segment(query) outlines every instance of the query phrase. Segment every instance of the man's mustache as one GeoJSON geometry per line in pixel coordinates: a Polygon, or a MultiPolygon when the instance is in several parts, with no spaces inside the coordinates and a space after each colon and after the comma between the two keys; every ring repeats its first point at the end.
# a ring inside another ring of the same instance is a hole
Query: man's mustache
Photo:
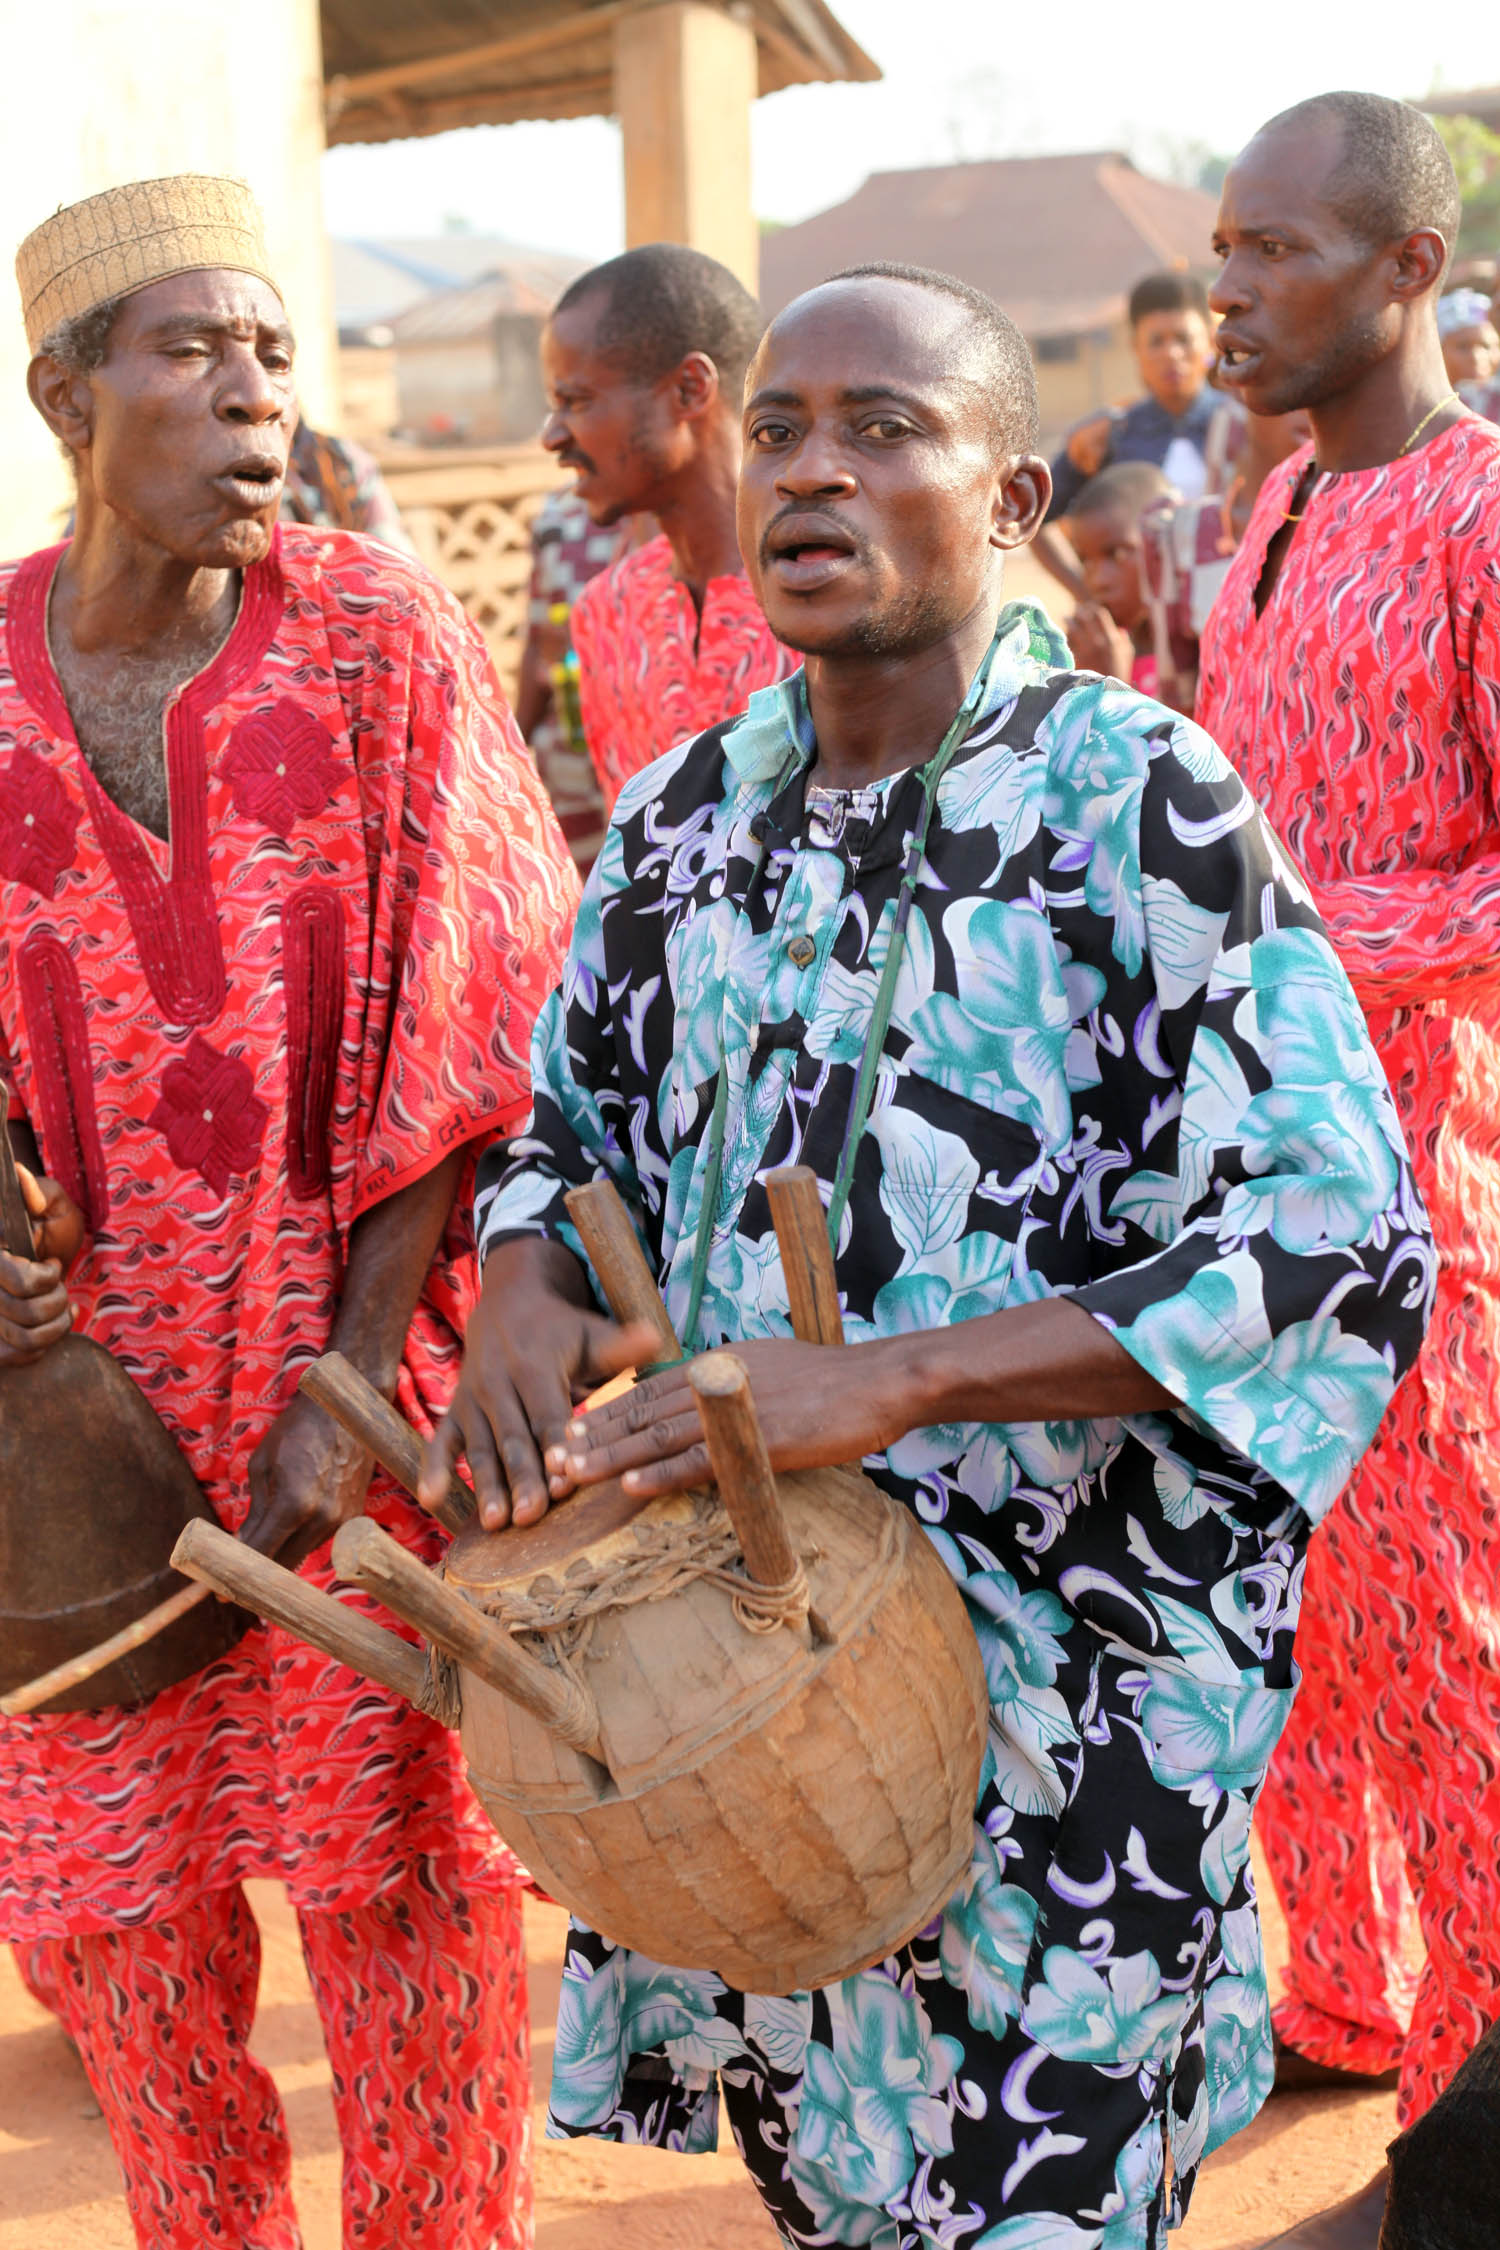
{"type": "Polygon", "coordinates": [[[787,526],[794,526],[802,543],[815,546],[822,536],[842,548],[847,548],[860,562],[869,562],[872,552],[868,540],[855,528],[834,511],[811,509],[800,503],[792,503],[782,508],[767,526],[758,543],[759,561],[764,569],[785,549],[772,546],[787,526]]]}

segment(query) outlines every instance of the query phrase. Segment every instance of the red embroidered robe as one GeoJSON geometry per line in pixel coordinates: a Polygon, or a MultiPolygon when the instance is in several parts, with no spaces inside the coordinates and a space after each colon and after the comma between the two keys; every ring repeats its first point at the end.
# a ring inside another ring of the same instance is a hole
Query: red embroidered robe
{"type": "MultiPolygon", "coordinates": [[[[245,573],[239,617],[222,652],[172,699],[165,720],[171,843],[136,826],[101,789],[80,754],[47,649],[45,612],[60,549],[0,570],[0,1067],[48,1165],[88,1213],[93,1238],[69,1279],[82,1328],[117,1355],[172,1430],[226,1526],[244,1520],[247,1461],[329,1335],[354,1220],[458,1148],[513,1129],[527,1112],[531,1023],[557,979],[577,893],[571,864],[473,625],[420,565],[352,535],[282,528],[268,560],[245,573]]],[[[304,1907],[365,1904],[425,1851],[457,1851],[468,1872],[510,1879],[510,1864],[468,1794],[448,1735],[281,1632],[257,1627],[226,1660],[141,1707],[0,1723],[0,1936],[49,1936],[159,1918],[181,1897],[251,1875],[281,1875],[304,1907]]],[[[451,1388],[476,1279],[463,1193],[409,1331],[397,1403],[426,1425],[451,1388]]],[[[441,1543],[413,1503],[377,1477],[368,1511],[420,1553],[441,1543]]],[[[306,1575],[331,1584],[325,1548],[306,1575]]]]}

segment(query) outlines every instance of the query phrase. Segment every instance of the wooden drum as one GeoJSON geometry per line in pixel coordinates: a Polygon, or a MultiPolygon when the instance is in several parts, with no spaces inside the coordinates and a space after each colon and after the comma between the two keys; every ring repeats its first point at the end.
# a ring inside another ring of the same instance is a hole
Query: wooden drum
{"type": "MultiPolygon", "coordinates": [[[[612,1482],[556,1506],[538,1526],[487,1534],[472,1520],[431,1573],[364,1518],[344,1526],[334,1542],[335,1567],[421,1629],[430,1647],[423,1655],[205,1525],[191,1525],[176,1551],[179,1565],[352,1661],[460,1728],[470,1782],[498,1831],[548,1891],[593,1928],[663,1964],[714,1971],[739,1990],[778,1994],[831,1982],[889,1954],[939,1911],[966,1870],[989,1707],[982,1662],[960,1593],[913,1515],[852,1468],[772,1477],[743,1369],[729,1350],[691,1364],[718,1489],[644,1503],[612,1482]]],[[[814,1181],[782,1174],[772,1197],[798,1330],[814,1341],[836,1341],[836,1298],[814,1181]]],[[[641,1317],[644,1287],[670,1330],[614,1191],[595,1186],[569,1202],[618,1317],[641,1317]]],[[[400,1471],[354,1393],[357,1378],[325,1368],[314,1391],[400,1471]]]]}

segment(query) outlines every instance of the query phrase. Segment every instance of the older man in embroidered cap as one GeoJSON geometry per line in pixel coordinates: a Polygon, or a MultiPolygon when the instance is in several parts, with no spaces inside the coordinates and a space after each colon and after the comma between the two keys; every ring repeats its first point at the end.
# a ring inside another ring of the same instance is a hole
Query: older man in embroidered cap
{"type": "MultiPolygon", "coordinates": [[[[306,1360],[332,1344],[419,1419],[442,1405],[474,1287],[471,1242],[453,1207],[473,1145],[525,1116],[530,1023],[554,979],[576,892],[569,862],[473,627],[417,564],[348,534],[276,527],[294,408],[292,339],[248,192],[228,181],[182,178],[137,183],[57,214],[23,244],[18,263],[32,357],[30,395],[77,470],[76,536],[0,572],[0,1055],[37,1228],[34,1259],[0,1258],[0,1365],[32,1360],[77,1324],[117,1355],[168,1424],[225,1524],[326,1583],[329,1533],[361,1505],[415,1546],[430,1528],[295,1388],[306,1360]]],[[[367,2249],[529,2243],[525,1990],[514,1868],[474,1810],[441,1729],[276,1632],[254,1628],[230,1656],[146,1704],[0,1725],[0,1920],[75,2035],[123,2165],[138,2239],[156,2250],[199,2250],[209,2239],[286,2250],[297,2242],[283,2114],[270,2079],[247,2052],[259,1950],[241,1881],[277,1875],[292,1892],[331,2056],[344,2151],[345,2238],[367,2249]]]]}

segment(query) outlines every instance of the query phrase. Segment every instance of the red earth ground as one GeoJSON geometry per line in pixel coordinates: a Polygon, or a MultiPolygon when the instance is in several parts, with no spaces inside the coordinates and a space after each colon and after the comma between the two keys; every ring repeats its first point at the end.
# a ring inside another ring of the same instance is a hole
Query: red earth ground
{"type": "MultiPolygon", "coordinates": [[[[6,1950],[0,1948],[0,2250],[134,2250],[108,2138],[79,2066],[56,2027],[24,1992],[6,1950]]],[[[775,2250],[775,2239],[730,2147],[712,2157],[684,2158],[645,2149],[538,2141],[536,2158],[538,2250],[775,2250]]],[[[1209,2161],[1199,2185],[1189,2225],[1173,2239],[1179,2250],[1249,2250],[1281,2226],[1364,2183],[1395,2128],[1391,2096],[1324,2096],[1274,2099],[1253,2127],[1209,2161]]],[[[254,2046],[281,2089],[293,2137],[295,2185],[307,2250],[338,2250],[338,2156],[326,2061],[289,1907],[278,1886],[250,1886],[266,1944],[254,2046]]],[[[538,2129],[548,2075],[564,1921],[559,1909],[528,1905],[538,2129]]],[[[1266,1935],[1274,1958],[1282,1936],[1271,1910],[1266,1935]]]]}

